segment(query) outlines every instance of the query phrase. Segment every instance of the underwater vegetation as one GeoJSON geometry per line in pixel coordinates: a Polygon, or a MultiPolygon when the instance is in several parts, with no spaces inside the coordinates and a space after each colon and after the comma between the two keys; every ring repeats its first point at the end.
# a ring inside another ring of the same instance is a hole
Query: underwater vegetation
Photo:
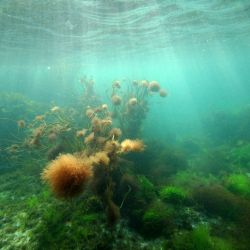
{"type": "Polygon", "coordinates": [[[151,140],[147,145],[144,151],[139,154],[135,155],[127,155],[126,158],[134,162],[136,170],[139,174],[141,172],[147,175],[153,183],[159,185],[163,185],[167,183],[169,178],[177,173],[182,170],[188,168],[189,164],[187,160],[185,151],[178,147],[172,146],[172,147],[164,145],[164,144],[158,141],[151,140]]]}
{"type": "Polygon", "coordinates": [[[183,249],[192,250],[194,249],[201,250],[205,249],[210,250],[208,249],[215,250],[224,250],[229,249],[227,250],[233,249],[232,245],[228,242],[217,238],[215,237],[211,237],[210,232],[210,228],[206,225],[201,224],[196,227],[193,231],[189,232],[182,232],[178,234],[175,235],[173,241],[173,249],[179,250],[183,249]]]}
{"type": "Polygon", "coordinates": [[[1,165],[0,172],[2,173],[6,171],[9,171],[19,166],[20,158],[28,158],[29,153],[24,150],[25,149],[20,147],[27,135],[26,126],[27,128],[27,122],[31,120],[36,114],[42,110],[46,110],[47,105],[42,104],[32,101],[28,98],[18,93],[0,92],[0,121],[1,125],[0,134],[0,159],[1,165]]]}
{"type": "MultiPolygon", "coordinates": [[[[110,104],[101,103],[94,90],[94,81],[85,77],[80,80],[80,84],[83,90],[83,94],[78,99],[78,103],[77,108],[64,108],[55,105],[45,112],[38,114],[32,119],[24,117],[17,121],[17,126],[21,129],[25,131],[26,138],[21,142],[15,144],[16,156],[21,155],[22,150],[39,152],[39,155],[46,154],[50,161],[42,172],[42,178],[44,182],[48,183],[55,195],[60,198],[67,199],[73,198],[81,194],[85,189],[92,190],[102,201],[108,222],[112,225],[116,223],[120,218],[120,210],[127,196],[132,189],[128,182],[126,191],[123,187],[125,193],[117,195],[116,187],[122,186],[119,184],[125,182],[126,168],[121,156],[134,152],[138,153],[143,152],[146,146],[143,141],[139,138],[142,121],[146,116],[149,109],[149,99],[152,94],[157,94],[161,97],[166,97],[167,94],[165,90],[161,89],[158,82],[144,80],[128,82],[114,81],[111,86],[110,104]],[[117,204],[114,199],[120,200],[121,204],[117,204]],[[121,201],[121,195],[125,196],[121,201]],[[111,105],[112,112],[108,106],[111,105]]],[[[5,150],[11,154],[12,145],[5,150]]]]}
{"type": "MultiPolygon", "coordinates": [[[[183,139],[171,144],[143,136],[141,131],[150,109],[153,94],[157,98],[167,97],[167,93],[157,81],[135,80],[137,81],[116,80],[111,83],[107,102],[103,102],[95,90],[95,80],[84,77],[79,80],[79,93],[72,98],[72,105],[40,105],[20,95],[12,94],[3,94],[3,106],[1,116],[4,120],[4,130],[8,135],[1,135],[5,140],[1,142],[1,165],[13,164],[13,171],[3,171],[0,177],[0,224],[0,235],[5,235],[0,240],[0,248],[10,249],[48,249],[182,249],[247,250],[250,243],[250,178],[249,174],[250,158],[250,139],[242,137],[239,133],[223,135],[211,124],[209,138],[205,140],[183,139]],[[5,112],[7,104],[10,112],[5,112]]],[[[240,124],[243,120],[246,125],[248,120],[243,114],[245,110],[236,114],[234,124],[240,124]]],[[[242,125],[242,133],[246,128],[242,125]]]]}
{"type": "Polygon", "coordinates": [[[196,160],[197,171],[202,172],[205,174],[211,174],[218,175],[222,174],[230,169],[231,167],[230,161],[226,158],[228,158],[228,155],[224,151],[216,149],[209,149],[205,152],[200,154],[200,158],[196,160]]]}
{"type": "Polygon", "coordinates": [[[204,128],[214,143],[236,143],[242,141],[242,142],[250,140],[250,134],[249,130],[250,122],[250,110],[249,106],[241,109],[233,112],[227,111],[222,111],[214,113],[204,119],[204,128]]]}
{"type": "Polygon", "coordinates": [[[204,186],[194,190],[193,196],[196,201],[203,206],[206,211],[212,214],[213,214],[221,216],[226,219],[233,220],[237,219],[240,214],[241,206],[237,197],[227,190],[221,186],[217,185],[212,185],[214,186],[204,186]]]}
{"type": "Polygon", "coordinates": [[[53,191],[58,197],[69,198],[73,197],[77,195],[83,191],[84,185],[88,180],[92,174],[89,166],[80,158],[75,157],[74,155],[68,154],[61,154],[57,159],[50,163],[44,171],[43,170],[42,178],[49,183],[53,191]]]}
{"type": "Polygon", "coordinates": [[[250,167],[250,146],[249,142],[243,143],[244,142],[239,142],[235,147],[231,149],[229,154],[229,158],[237,168],[242,169],[246,171],[249,171],[250,167]]]}
{"type": "Polygon", "coordinates": [[[250,198],[250,177],[245,174],[232,174],[228,176],[225,181],[225,186],[232,192],[236,194],[240,195],[244,197],[250,198]]]}
{"type": "Polygon", "coordinates": [[[150,108],[149,98],[154,94],[158,94],[159,96],[163,98],[167,96],[166,90],[162,89],[159,83],[157,81],[139,80],[133,80],[131,84],[126,84],[126,89],[122,88],[125,83],[118,80],[115,80],[112,85],[112,90],[111,99],[113,108],[112,115],[118,123],[118,127],[122,130],[125,137],[132,138],[137,138],[141,132],[141,128],[142,124],[145,119],[150,108]]]}
{"type": "Polygon", "coordinates": [[[157,201],[157,200],[152,202],[144,213],[143,215],[142,224],[143,225],[142,230],[143,234],[147,235],[149,237],[155,237],[161,235],[167,235],[172,231],[173,231],[174,226],[173,224],[174,212],[173,208],[169,207],[165,204],[160,201],[157,201]]]}
{"type": "Polygon", "coordinates": [[[175,204],[180,205],[186,202],[188,198],[187,192],[183,189],[181,187],[175,186],[164,186],[160,191],[160,196],[162,200],[175,204]]]}

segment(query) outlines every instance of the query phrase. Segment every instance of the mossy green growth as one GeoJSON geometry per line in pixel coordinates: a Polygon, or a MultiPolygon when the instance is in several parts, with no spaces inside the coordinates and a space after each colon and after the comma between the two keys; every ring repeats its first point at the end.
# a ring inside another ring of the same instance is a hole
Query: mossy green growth
{"type": "Polygon", "coordinates": [[[206,225],[200,225],[193,230],[194,231],[188,232],[182,232],[181,234],[175,235],[174,239],[173,240],[173,249],[178,250],[184,250],[182,249],[189,250],[232,250],[232,247],[230,243],[222,239],[216,238],[211,237],[210,232],[210,228],[206,225]]]}
{"type": "Polygon", "coordinates": [[[187,192],[180,187],[174,186],[164,186],[160,191],[160,197],[165,201],[175,204],[183,204],[186,200],[187,202],[188,196],[187,192]]]}
{"type": "Polygon", "coordinates": [[[201,225],[196,228],[195,228],[191,234],[191,236],[193,243],[194,248],[193,249],[201,250],[208,249],[212,249],[212,240],[210,236],[210,230],[208,226],[204,225],[201,225]]]}
{"type": "Polygon", "coordinates": [[[153,202],[145,212],[143,216],[143,233],[147,235],[149,237],[154,237],[162,235],[168,233],[173,228],[174,210],[171,208],[167,206],[162,202],[157,200],[153,202]]]}
{"type": "Polygon", "coordinates": [[[233,174],[229,176],[226,181],[226,187],[231,191],[234,193],[241,195],[245,197],[250,197],[250,179],[247,175],[241,174],[233,174]]]}
{"type": "Polygon", "coordinates": [[[192,170],[187,170],[178,172],[172,179],[172,182],[174,186],[177,186],[181,187],[186,190],[190,191],[200,185],[211,185],[215,183],[218,183],[218,179],[213,175],[209,175],[205,176],[201,173],[197,173],[196,171],[192,170]]]}
{"type": "Polygon", "coordinates": [[[235,164],[241,168],[250,170],[250,143],[245,144],[244,142],[243,144],[238,146],[231,150],[229,157],[230,160],[235,164]]]}
{"type": "Polygon", "coordinates": [[[230,242],[220,238],[214,237],[212,238],[213,242],[213,245],[215,250],[231,250],[235,249],[230,242]]]}
{"type": "Polygon", "coordinates": [[[200,225],[192,231],[190,232],[184,232],[175,236],[173,240],[173,248],[176,250],[184,250],[182,249],[189,250],[204,250],[204,249],[208,250],[213,249],[212,247],[212,243],[208,227],[204,225],[200,225]]]}
{"type": "Polygon", "coordinates": [[[241,215],[243,212],[242,202],[238,199],[238,197],[230,192],[220,185],[208,185],[206,186],[200,186],[199,188],[195,188],[192,195],[194,200],[205,209],[207,213],[219,216],[227,220],[233,221],[238,220],[241,215]]]}
{"type": "Polygon", "coordinates": [[[36,230],[38,243],[41,249],[78,249],[79,246],[86,246],[86,249],[94,249],[94,244],[99,244],[100,233],[100,225],[103,225],[104,218],[102,214],[94,213],[85,213],[82,208],[81,204],[72,204],[71,209],[69,205],[69,207],[64,207],[64,203],[57,203],[47,207],[42,216],[42,219],[38,226],[36,230]]]}
{"type": "Polygon", "coordinates": [[[31,209],[36,209],[37,207],[40,203],[39,199],[37,198],[39,197],[37,197],[33,195],[34,196],[29,197],[26,202],[28,208],[31,209]]]}
{"type": "Polygon", "coordinates": [[[143,175],[141,175],[137,176],[137,177],[139,185],[139,189],[142,196],[144,198],[149,201],[155,198],[156,196],[156,189],[154,185],[148,178],[143,175]]]}
{"type": "Polygon", "coordinates": [[[80,218],[83,222],[88,223],[92,223],[96,222],[100,219],[100,215],[97,213],[93,213],[91,214],[86,214],[84,215],[80,218]]]}

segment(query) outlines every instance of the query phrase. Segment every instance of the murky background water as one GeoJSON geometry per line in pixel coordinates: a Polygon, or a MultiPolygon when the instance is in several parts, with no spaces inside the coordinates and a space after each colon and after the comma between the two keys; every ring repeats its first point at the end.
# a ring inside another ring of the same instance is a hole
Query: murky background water
{"type": "Polygon", "coordinates": [[[250,55],[249,50],[249,42],[250,38],[249,25],[250,6],[247,1],[165,1],[41,1],[1,1],[0,9],[1,19],[1,36],[0,40],[1,56],[1,69],[0,74],[2,90],[22,92],[39,100],[62,100],[60,94],[69,88],[74,88],[77,81],[83,74],[92,75],[95,79],[101,93],[113,79],[124,78],[135,79],[139,78],[156,79],[169,89],[169,99],[164,106],[156,107],[156,116],[161,115],[164,123],[173,126],[184,121],[189,122],[188,127],[196,125],[204,113],[222,109],[241,107],[248,104],[250,55]]]}

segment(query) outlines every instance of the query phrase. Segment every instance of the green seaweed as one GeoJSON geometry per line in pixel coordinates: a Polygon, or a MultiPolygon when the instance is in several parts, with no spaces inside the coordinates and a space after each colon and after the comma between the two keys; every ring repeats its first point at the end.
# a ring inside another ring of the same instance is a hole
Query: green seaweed
{"type": "Polygon", "coordinates": [[[241,143],[235,147],[231,149],[231,151],[228,157],[229,157],[230,161],[235,164],[238,168],[245,169],[249,170],[250,168],[250,143],[243,143],[243,142],[241,143]]]}
{"type": "Polygon", "coordinates": [[[149,201],[156,197],[156,189],[154,185],[146,176],[142,175],[138,175],[137,177],[139,186],[139,189],[143,198],[149,201]]]}
{"type": "Polygon", "coordinates": [[[236,194],[238,194],[245,197],[250,197],[250,179],[247,175],[241,174],[231,174],[226,180],[226,187],[231,191],[236,194]]]}
{"type": "Polygon", "coordinates": [[[170,207],[166,206],[165,204],[160,201],[154,201],[145,212],[143,216],[143,233],[149,237],[154,237],[162,235],[166,235],[172,231],[174,227],[173,222],[174,214],[174,210],[170,207]]]}
{"type": "Polygon", "coordinates": [[[40,203],[39,198],[33,195],[32,197],[31,195],[31,197],[27,199],[26,203],[29,209],[36,209],[36,208],[39,204],[40,203]]]}
{"type": "Polygon", "coordinates": [[[225,250],[229,250],[233,249],[231,244],[223,239],[211,237],[210,233],[210,229],[207,225],[203,224],[202,224],[198,226],[191,232],[186,231],[176,234],[173,239],[173,249],[176,250],[225,250]]]}
{"type": "Polygon", "coordinates": [[[175,204],[180,205],[184,203],[188,200],[188,195],[186,191],[180,187],[174,186],[164,186],[166,187],[162,187],[162,188],[160,191],[160,197],[165,201],[175,204]]]}

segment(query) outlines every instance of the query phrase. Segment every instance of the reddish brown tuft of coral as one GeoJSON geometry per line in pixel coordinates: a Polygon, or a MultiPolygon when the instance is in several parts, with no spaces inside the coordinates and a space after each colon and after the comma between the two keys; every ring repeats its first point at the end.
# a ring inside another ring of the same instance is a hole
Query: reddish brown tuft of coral
{"type": "Polygon", "coordinates": [[[140,152],[144,150],[145,148],[145,146],[142,140],[137,139],[135,140],[125,139],[127,140],[122,141],[121,146],[121,152],[125,153],[130,152],[140,152]]]}
{"type": "Polygon", "coordinates": [[[113,95],[111,99],[114,106],[115,105],[120,105],[122,100],[120,96],[116,95],[113,95]]]}
{"type": "Polygon", "coordinates": [[[130,106],[134,106],[138,103],[137,98],[133,97],[134,98],[130,98],[128,102],[129,107],[130,106]]]}
{"type": "Polygon", "coordinates": [[[81,138],[79,137],[84,137],[87,132],[87,129],[84,129],[76,131],[76,137],[81,138]]]}
{"type": "Polygon", "coordinates": [[[149,91],[154,92],[158,92],[160,90],[160,86],[158,82],[156,81],[152,81],[150,82],[148,87],[149,91]]]}
{"type": "Polygon", "coordinates": [[[53,191],[58,197],[65,198],[71,198],[80,194],[84,190],[84,186],[92,175],[92,169],[90,165],[86,162],[78,157],[71,154],[63,154],[65,155],[60,155],[57,159],[48,164],[48,166],[44,170],[42,174],[42,179],[48,183],[51,187],[53,191]]]}
{"type": "Polygon", "coordinates": [[[18,119],[17,124],[19,128],[24,128],[26,126],[26,122],[23,120],[19,120],[18,119]]]}
{"type": "Polygon", "coordinates": [[[95,138],[94,132],[90,133],[85,139],[84,142],[85,144],[89,144],[93,142],[95,138]]]}
{"type": "Polygon", "coordinates": [[[160,89],[159,94],[161,97],[166,97],[168,95],[167,91],[163,90],[165,89],[160,89]]]}
{"type": "Polygon", "coordinates": [[[108,158],[107,152],[103,151],[99,151],[101,152],[97,152],[94,156],[93,154],[90,158],[90,162],[94,165],[99,165],[99,164],[107,166],[108,164],[109,166],[110,161],[109,156],[108,158]]]}

